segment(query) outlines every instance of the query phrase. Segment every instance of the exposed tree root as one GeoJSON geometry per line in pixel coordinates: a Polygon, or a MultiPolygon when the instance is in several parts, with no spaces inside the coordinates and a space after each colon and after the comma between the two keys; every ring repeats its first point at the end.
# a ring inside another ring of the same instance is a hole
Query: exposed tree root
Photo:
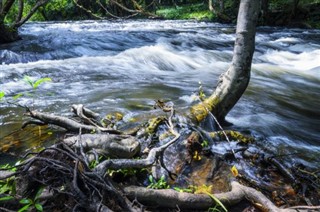
{"type": "MultiPolygon", "coordinates": [[[[185,209],[204,210],[209,208],[215,205],[216,203],[212,198],[207,195],[203,194],[196,194],[180,192],[170,189],[164,189],[160,190],[150,189],[142,187],[131,186],[123,189],[125,193],[129,199],[133,200],[135,199],[142,204],[156,206],[162,208],[176,208],[185,209]]],[[[293,209],[281,209],[277,207],[266,197],[260,192],[252,188],[242,185],[237,182],[232,182],[232,191],[224,193],[214,194],[215,197],[221,201],[224,205],[229,206],[234,205],[238,203],[242,200],[246,199],[253,203],[257,207],[264,211],[281,211],[285,212],[296,211],[293,209]]]]}
{"type": "Polygon", "coordinates": [[[9,175],[5,172],[4,178],[11,176],[16,176],[18,193],[17,195],[32,199],[41,187],[45,187],[51,192],[54,198],[50,197],[52,201],[45,207],[51,207],[51,205],[62,211],[67,210],[80,211],[78,210],[93,211],[104,211],[108,210],[119,211],[134,211],[130,203],[122,193],[112,182],[107,176],[103,177],[91,171],[81,154],[78,154],[64,144],[59,144],[55,147],[51,147],[44,150],[29,159],[19,166],[18,171],[9,175]]]}
{"type": "Polygon", "coordinates": [[[162,152],[176,141],[179,139],[180,135],[178,133],[175,138],[174,138],[169,142],[159,147],[155,148],[152,149],[148,154],[147,158],[143,159],[112,159],[106,160],[99,164],[95,169],[95,171],[101,174],[105,173],[108,169],[113,169],[134,168],[144,168],[152,166],[161,155],[162,157],[162,152]]]}
{"type": "MultiPolygon", "coordinates": [[[[148,155],[139,155],[142,159],[132,159],[133,156],[140,153],[141,138],[137,132],[136,136],[128,135],[116,130],[102,127],[99,122],[100,116],[81,105],[73,105],[72,109],[81,121],[76,121],[68,118],[29,110],[28,115],[42,122],[34,122],[30,124],[41,124],[46,123],[56,125],[79,134],[65,139],[60,143],[31,156],[22,164],[18,166],[16,172],[5,172],[0,170],[0,180],[7,179],[15,179],[18,193],[14,197],[15,202],[22,198],[32,198],[40,187],[45,187],[50,194],[48,198],[44,197],[42,203],[46,209],[60,207],[59,210],[76,211],[132,211],[137,210],[129,200],[135,201],[144,205],[159,208],[177,208],[189,210],[205,210],[216,205],[215,200],[208,195],[178,192],[171,189],[156,190],[140,187],[129,186],[124,188],[124,191],[114,182],[108,173],[109,170],[124,170],[148,168],[159,162],[158,166],[165,169],[170,177],[172,173],[164,166],[164,152],[170,146],[183,139],[181,135],[187,136],[186,141],[186,147],[190,157],[201,160],[195,156],[203,154],[200,136],[196,133],[192,133],[181,130],[179,134],[176,129],[179,123],[173,123],[174,110],[172,106],[161,103],[156,105],[169,115],[161,119],[161,129],[165,128],[166,136],[170,136],[171,140],[160,146],[152,148],[148,151],[148,155]],[[112,159],[108,158],[101,162],[97,160],[95,165],[90,164],[86,152],[91,150],[98,159],[95,149],[101,149],[116,157],[112,159]],[[81,134],[88,131],[105,132],[98,134],[81,134]]],[[[214,194],[216,198],[226,206],[236,205],[241,201],[246,199],[263,211],[294,211],[298,209],[314,210],[320,208],[316,206],[299,206],[283,209],[279,208],[261,192],[254,188],[264,191],[268,196],[271,191],[278,190],[274,186],[246,178],[239,175],[238,179],[246,182],[256,188],[248,187],[235,182],[231,183],[232,188],[229,192],[214,194]]],[[[297,175],[272,157],[264,158],[260,159],[277,169],[283,179],[287,179],[290,183],[297,184],[297,175]]],[[[209,137],[219,140],[220,136],[223,140],[231,137],[249,146],[252,138],[247,138],[235,131],[218,132],[208,133],[209,137]]],[[[302,166],[300,172],[304,174],[309,173],[308,182],[318,182],[318,175],[312,172],[306,172],[302,166]]],[[[318,187],[314,185],[311,190],[306,189],[308,197],[313,194],[317,195],[318,187]]],[[[8,209],[20,209],[14,204],[7,203],[8,209]]],[[[155,134],[154,130],[148,130],[150,126],[144,126],[149,134],[155,134]]],[[[125,181],[118,181],[125,185],[132,184],[125,181]]],[[[317,204],[317,200],[312,202],[308,205],[317,204]]],[[[248,158],[254,153],[248,152],[248,158]]],[[[292,205],[300,203],[296,200],[292,205]]],[[[282,204],[291,205],[287,201],[282,204]]],[[[260,160],[252,160],[253,162],[257,161],[258,165],[260,160]]],[[[137,184],[137,178],[132,183],[137,184]]],[[[13,194],[7,192],[4,196],[13,194]]],[[[232,151],[234,155],[238,151],[232,151]]],[[[0,207],[4,206],[0,202],[0,207]]]]}

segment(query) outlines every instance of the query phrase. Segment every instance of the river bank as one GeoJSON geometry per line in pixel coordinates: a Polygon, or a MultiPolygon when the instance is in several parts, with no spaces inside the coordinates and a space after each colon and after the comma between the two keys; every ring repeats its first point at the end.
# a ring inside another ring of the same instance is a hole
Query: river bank
{"type": "MultiPolygon", "coordinates": [[[[264,16],[261,15],[258,25],[261,26],[278,26],[292,28],[309,28],[320,29],[320,3],[313,3],[311,4],[306,4],[301,6],[297,6],[297,8],[283,8],[283,6],[279,6],[273,7],[268,10],[264,16]]],[[[209,21],[223,23],[235,24],[237,15],[237,9],[230,6],[223,9],[220,15],[215,11],[210,11],[207,4],[200,3],[202,4],[197,4],[170,6],[162,7],[156,10],[155,14],[162,18],[169,20],[190,20],[209,21]]]]}

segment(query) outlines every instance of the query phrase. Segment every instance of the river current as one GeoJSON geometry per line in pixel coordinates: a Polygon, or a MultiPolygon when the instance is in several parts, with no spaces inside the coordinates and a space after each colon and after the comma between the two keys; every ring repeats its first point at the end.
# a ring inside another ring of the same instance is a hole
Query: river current
{"type": "MultiPolygon", "coordinates": [[[[141,21],[94,21],[27,23],[21,28],[20,33],[23,39],[11,44],[0,45],[0,91],[4,91],[7,98],[20,93],[32,92],[32,88],[21,79],[26,75],[34,79],[46,77],[52,78],[52,82],[41,85],[34,96],[24,95],[17,100],[19,104],[28,105],[40,110],[57,114],[69,114],[70,105],[80,103],[102,114],[118,111],[125,114],[125,119],[153,113],[152,105],[156,99],[172,100],[178,110],[185,111],[195,100],[194,96],[201,82],[205,91],[209,93],[213,90],[220,75],[230,66],[235,36],[235,26],[193,21],[141,21]]],[[[228,115],[227,120],[233,124],[232,129],[246,131],[259,138],[262,147],[275,154],[287,158],[288,162],[303,163],[308,166],[319,168],[320,152],[320,30],[313,30],[260,27],[257,32],[251,79],[248,89],[238,103],[228,115]]],[[[20,127],[24,110],[16,106],[5,104],[3,100],[0,104],[0,138],[20,127]]],[[[219,146],[212,151],[222,151],[219,146]]]]}

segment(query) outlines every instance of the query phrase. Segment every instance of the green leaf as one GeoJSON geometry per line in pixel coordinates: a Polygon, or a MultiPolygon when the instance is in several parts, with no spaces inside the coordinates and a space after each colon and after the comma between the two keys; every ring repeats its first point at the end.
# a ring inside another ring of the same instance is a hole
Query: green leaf
{"type": "Polygon", "coordinates": [[[40,188],[36,194],[35,199],[36,200],[39,198],[42,193],[44,189],[44,187],[43,187],[41,188],[40,188]]]}
{"type": "Polygon", "coordinates": [[[15,100],[21,97],[22,95],[23,97],[23,93],[20,93],[14,96],[13,97],[14,101],[15,100]]]}
{"type": "Polygon", "coordinates": [[[153,176],[151,175],[149,175],[149,182],[152,183],[153,183],[153,176]]]}
{"type": "Polygon", "coordinates": [[[24,204],[31,204],[32,201],[29,199],[21,199],[19,202],[19,203],[24,204]]]}
{"type": "Polygon", "coordinates": [[[0,101],[5,95],[6,94],[2,91],[0,91],[0,101]]]}
{"type": "Polygon", "coordinates": [[[33,83],[34,84],[32,80],[29,76],[25,75],[23,79],[23,80],[27,83],[32,87],[33,87],[33,83]]]}
{"type": "Polygon", "coordinates": [[[38,211],[42,212],[43,210],[43,208],[41,204],[37,203],[36,205],[35,203],[35,207],[37,210],[38,211]]]}
{"type": "Polygon", "coordinates": [[[3,184],[5,185],[0,186],[0,194],[6,193],[6,192],[10,191],[10,186],[9,188],[8,184],[3,184]]]}
{"type": "Polygon", "coordinates": [[[229,212],[228,211],[221,201],[213,195],[211,193],[207,192],[205,193],[210,196],[220,207],[222,207],[225,212],[229,212]]]}
{"type": "Polygon", "coordinates": [[[26,211],[30,208],[31,204],[27,204],[29,205],[26,205],[18,210],[18,212],[21,212],[26,211]]]}
{"type": "Polygon", "coordinates": [[[33,88],[35,89],[41,84],[45,82],[51,82],[52,81],[51,78],[42,78],[38,80],[33,84],[33,88]]]}
{"type": "Polygon", "coordinates": [[[15,198],[11,196],[3,196],[5,197],[1,197],[0,200],[1,201],[5,201],[10,200],[15,198]]]}

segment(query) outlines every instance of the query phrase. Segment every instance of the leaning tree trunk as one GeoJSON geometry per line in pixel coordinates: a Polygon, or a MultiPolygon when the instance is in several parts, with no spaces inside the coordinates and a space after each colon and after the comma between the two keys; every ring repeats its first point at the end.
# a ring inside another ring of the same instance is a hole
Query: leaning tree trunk
{"type": "Polygon", "coordinates": [[[234,48],[232,63],[228,70],[220,77],[218,84],[213,94],[202,102],[196,105],[191,108],[191,118],[195,121],[200,122],[204,120],[210,112],[216,116],[218,120],[223,120],[229,111],[230,111],[240,98],[249,84],[252,59],[255,47],[255,42],[256,24],[260,7],[260,0],[241,0],[237,21],[236,38],[234,48]]]}
{"type": "Polygon", "coordinates": [[[0,23],[0,44],[5,43],[7,43],[15,41],[20,39],[19,34],[18,36],[18,31],[17,29],[6,26],[5,25],[5,24],[0,23]]]}

